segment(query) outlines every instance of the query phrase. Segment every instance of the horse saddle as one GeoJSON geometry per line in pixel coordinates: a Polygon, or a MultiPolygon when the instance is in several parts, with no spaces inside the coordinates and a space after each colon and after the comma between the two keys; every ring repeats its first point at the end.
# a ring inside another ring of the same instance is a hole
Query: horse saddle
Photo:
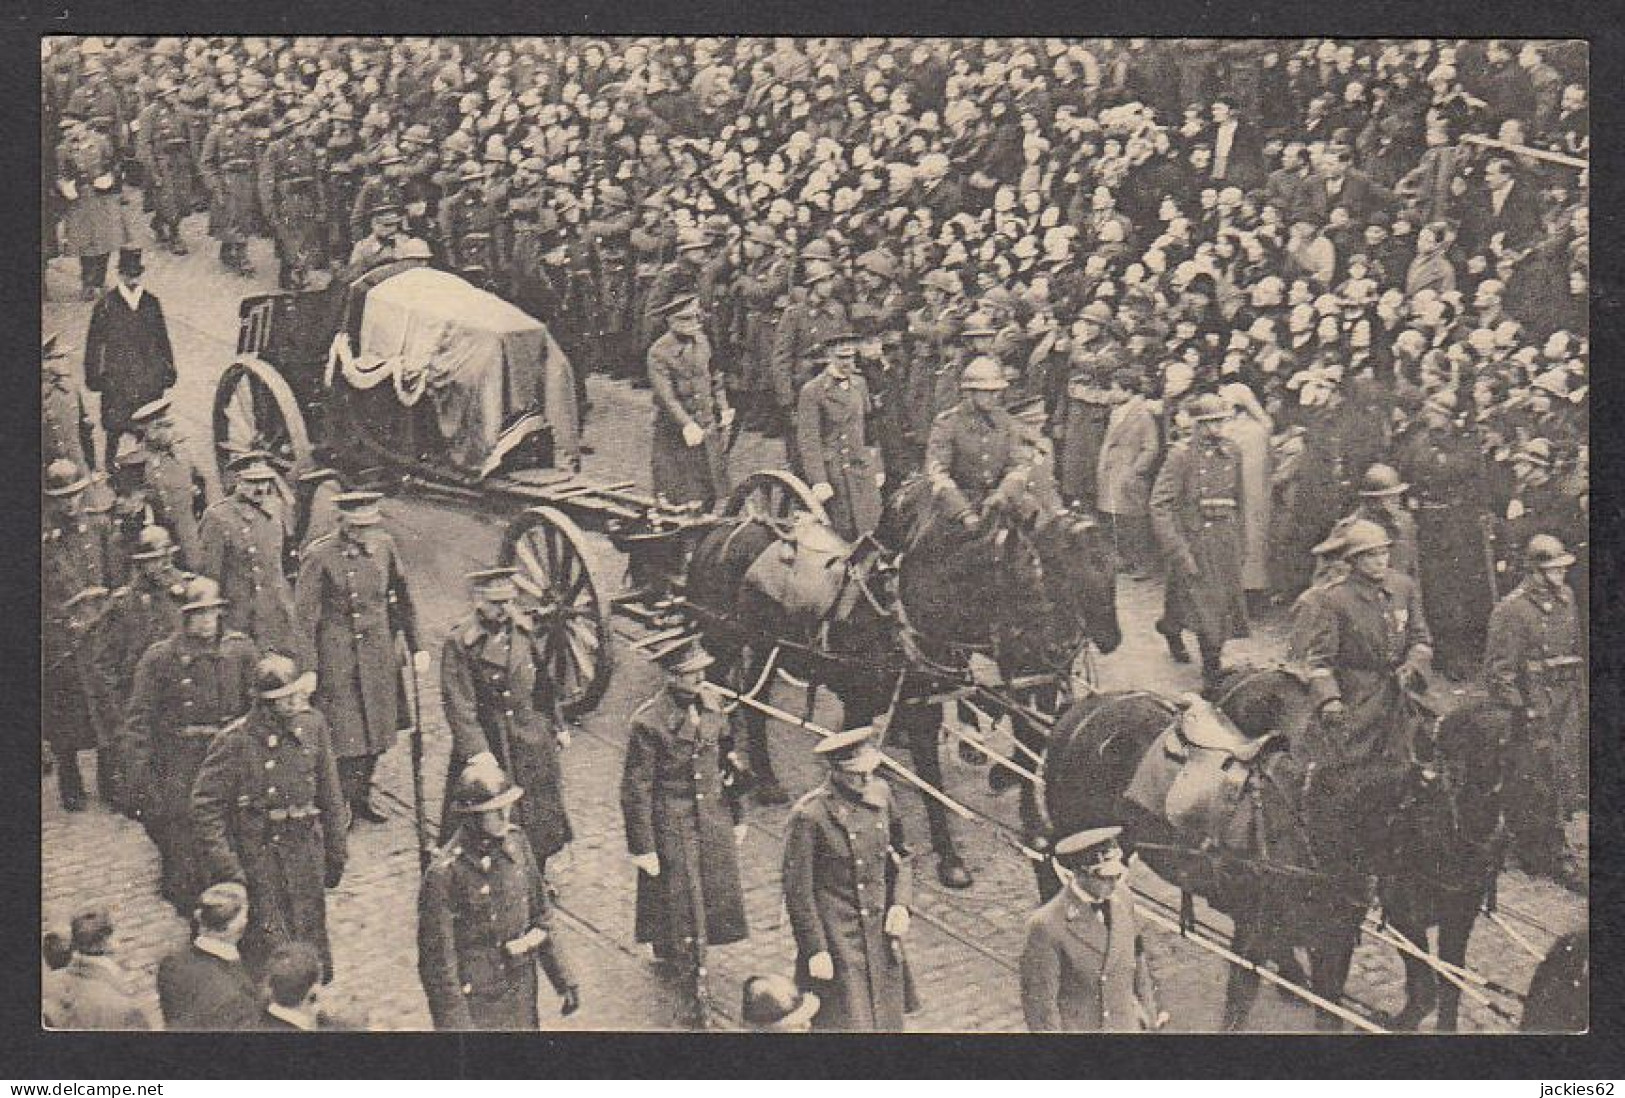
{"type": "Polygon", "coordinates": [[[1199,847],[1237,848],[1246,845],[1253,829],[1245,794],[1259,756],[1275,736],[1245,737],[1223,713],[1203,699],[1189,698],[1181,715],[1155,741],[1142,760],[1124,796],[1158,818],[1165,820],[1179,836],[1199,847]]]}
{"type": "Polygon", "coordinates": [[[745,575],[746,584],[771,600],[793,616],[807,616],[818,620],[831,612],[841,592],[852,547],[834,531],[806,513],[797,517],[787,531],[781,531],[779,539],[765,549],[749,567],[745,575]]]}

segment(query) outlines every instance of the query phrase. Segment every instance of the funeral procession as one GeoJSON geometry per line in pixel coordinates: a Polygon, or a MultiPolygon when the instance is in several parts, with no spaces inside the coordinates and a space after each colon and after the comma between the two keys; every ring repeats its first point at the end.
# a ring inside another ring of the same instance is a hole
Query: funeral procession
{"type": "Polygon", "coordinates": [[[41,39],[41,1024],[57,1030],[580,1030],[1167,1033],[1579,1032],[1589,1028],[1589,82],[1583,41],[1328,39],[56,36],[41,39]]]}

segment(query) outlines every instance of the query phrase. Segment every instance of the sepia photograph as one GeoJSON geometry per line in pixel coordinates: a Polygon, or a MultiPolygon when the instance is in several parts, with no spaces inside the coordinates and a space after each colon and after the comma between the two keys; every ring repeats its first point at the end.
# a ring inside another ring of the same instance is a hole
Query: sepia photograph
{"type": "Polygon", "coordinates": [[[41,39],[40,1025],[46,1030],[992,1033],[1189,1034],[1583,1034],[1590,1029],[1589,45],[1566,39],[518,36],[46,36],[41,39]]]}

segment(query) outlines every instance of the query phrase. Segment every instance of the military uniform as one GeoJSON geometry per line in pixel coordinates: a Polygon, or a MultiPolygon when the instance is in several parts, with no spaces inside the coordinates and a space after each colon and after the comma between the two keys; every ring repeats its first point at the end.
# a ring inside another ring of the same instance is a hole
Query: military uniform
{"type": "Polygon", "coordinates": [[[192,825],[191,787],[210,745],[223,726],[249,711],[258,651],[245,634],[227,630],[216,640],[200,640],[179,632],[150,646],[137,663],[123,727],[124,751],[133,798],[162,860],[162,894],[184,915],[190,915],[197,894],[208,883],[192,825]]]}
{"type": "Polygon", "coordinates": [[[207,501],[207,481],[194,463],[174,450],[157,448],[148,443],[142,446],[145,485],[162,516],[162,523],[172,534],[179,552],[179,561],[185,568],[196,568],[203,555],[199,527],[199,517],[207,501]]]}
{"type": "Polygon", "coordinates": [[[1377,584],[1354,572],[1326,585],[1302,640],[1311,696],[1317,708],[1338,699],[1346,710],[1346,725],[1341,731],[1320,730],[1326,741],[1310,755],[1329,762],[1409,761],[1419,716],[1396,673],[1419,647],[1431,655],[1432,640],[1415,583],[1402,573],[1391,571],[1377,584]]]}
{"type": "Polygon", "coordinates": [[[350,212],[349,223],[351,238],[358,241],[367,236],[375,211],[386,206],[404,208],[406,201],[405,189],[399,180],[380,174],[367,179],[361,184],[350,212]]]}
{"type": "Polygon", "coordinates": [[[241,719],[230,722],[210,741],[191,788],[190,813],[197,848],[210,883],[231,879],[245,885],[249,898],[249,920],[241,946],[250,969],[260,969],[276,946],[289,941],[304,941],[319,950],[325,979],[331,980],[332,962],[327,930],[324,886],[335,887],[346,863],[349,813],[340,789],[328,728],[320,711],[308,710],[285,720],[263,701],[241,719]]]}
{"type": "Polygon", "coordinates": [[[461,828],[431,862],[422,880],[418,916],[418,968],[436,1030],[535,1030],[539,1028],[537,963],[560,995],[577,983],[559,948],[553,928],[547,886],[522,830],[512,827],[499,841],[488,843],[471,828],[461,828]],[[504,946],[534,929],[546,935],[541,946],[514,958],[504,946]]]}
{"type": "Polygon", "coordinates": [[[1516,849],[1529,864],[1550,872],[1560,867],[1564,840],[1561,823],[1570,809],[1586,804],[1589,743],[1585,662],[1580,654],[1576,599],[1569,587],[1553,588],[1540,576],[1529,576],[1497,605],[1490,618],[1484,662],[1484,683],[1492,701],[1516,711],[1522,719],[1522,736],[1514,746],[1511,771],[1504,780],[1518,794],[1509,802],[1508,821],[1516,849]]]}
{"type": "Polygon", "coordinates": [[[200,170],[208,188],[210,199],[209,235],[222,243],[222,257],[230,267],[240,268],[246,264],[243,248],[251,237],[257,234],[255,183],[255,145],[241,117],[235,117],[215,124],[206,137],[200,157],[200,170]]]}
{"type": "Polygon", "coordinates": [[[1021,999],[1028,1030],[1035,1032],[1138,1032],[1155,1029],[1159,1012],[1156,989],[1135,915],[1132,892],[1126,887],[1119,888],[1109,900],[1092,902],[1069,887],[1059,892],[1028,919],[1026,941],[1020,964],[1021,999]]]}
{"type": "Polygon", "coordinates": [[[182,624],[182,586],[191,576],[174,568],[158,578],[138,570],[127,585],[113,590],[94,634],[91,663],[99,677],[98,688],[104,701],[102,708],[110,717],[109,725],[102,733],[108,748],[98,766],[108,768],[113,802],[121,809],[128,809],[127,764],[123,757],[118,728],[133,688],[135,670],[142,655],[155,643],[178,632],[182,624]]]}
{"type": "Polygon", "coordinates": [[[1486,560],[1487,489],[1483,458],[1475,440],[1460,432],[1419,429],[1406,436],[1397,447],[1395,463],[1404,479],[1412,485],[1412,496],[1417,502],[1418,573],[1428,621],[1436,634],[1441,669],[1465,675],[1481,655],[1490,607],[1491,579],[1486,560]]]}
{"type": "Polygon", "coordinates": [[[851,331],[851,323],[844,305],[834,298],[817,304],[804,298],[791,302],[784,312],[774,333],[768,375],[775,404],[787,420],[793,415],[797,395],[818,370],[814,349],[830,338],[851,331]]]}
{"type": "Polygon", "coordinates": [[[299,665],[313,669],[319,678],[314,702],[326,718],[350,805],[366,797],[375,760],[394,744],[398,730],[412,718],[399,707],[401,667],[395,649],[395,634],[403,634],[409,651],[419,650],[416,616],[395,543],[388,533],[374,527],[359,531],[341,531],[318,538],[305,547],[294,593],[301,643],[299,665]]]}
{"type": "Polygon", "coordinates": [[[801,390],[796,417],[796,447],[802,478],[809,484],[827,483],[835,492],[825,505],[833,527],[846,539],[853,540],[879,526],[883,501],[875,475],[882,470],[867,441],[866,418],[871,404],[868,386],[861,374],[839,379],[826,372],[810,380],[801,390]]]}
{"type": "Polygon", "coordinates": [[[545,668],[538,667],[534,627],[516,617],[499,631],[488,630],[476,614],[459,622],[447,635],[441,654],[441,698],[452,739],[447,788],[445,832],[452,830],[452,787],[469,760],[487,751],[526,793],[514,812],[539,866],[545,871],[546,862],[574,837],[564,802],[556,725],[560,717],[545,668]]]}
{"type": "Polygon", "coordinates": [[[193,211],[194,196],[192,191],[194,166],[190,132],[185,117],[170,101],[159,97],[140,114],[136,144],[137,157],[146,173],[148,196],[153,206],[153,222],[158,241],[167,243],[180,254],[185,252],[179,236],[180,222],[193,211]]]}
{"type": "Polygon", "coordinates": [[[240,497],[232,496],[213,505],[204,513],[200,529],[202,555],[196,571],[219,582],[222,597],[228,600],[224,617],[229,627],[250,635],[261,648],[298,651],[293,594],[283,570],[286,533],[281,518],[240,497]]]}
{"type": "Polygon", "coordinates": [[[955,519],[972,508],[980,508],[996,494],[1003,499],[1016,485],[1016,478],[1023,472],[1020,437],[1014,419],[1000,407],[984,414],[967,400],[936,417],[927,444],[925,472],[937,496],[943,517],[955,519]]]}
{"type": "Polygon", "coordinates": [[[98,785],[103,798],[112,799],[116,796],[110,715],[101,710],[106,698],[96,677],[91,640],[100,632],[100,611],[88,606],[77,614],[63,605],[87,588],[105,588],[116,582],[118,554],[114,535],[104,515],[81,512],[77,515],[49,517],[42,532],[41,579],[42,731],[57,757],[59,793],[65,805],[77,804],[85,793],[76,753],[95,748],[98,752],[98,785]]]}
{"type": "Polygon", "coordinates": [[[1217,672],[1223,643],[1243,632],[1246,623],[1241,571],[1243,554],[1240,450],[1229,440],[1216,435],[1205,442],[1185,441],[1172,446],[1153,484],[1149,504],[1154,529],[1168,560],[1168,581],[1164,615],[1158,630],[1175,637],[1187,627],[1196,633],[1203,652],[1204,668],[1210,675],[1217,672]]]}
{"type": "Polygon", "coordinates": [[[730,490],[720,419],[728,404],[724,384],[711,368],[711,344],[703,334],[690,341],[670,332],[657,339],[649,351],[647,365],[655,412],[651,442],[654,493],[676,503],[702,501],[710,508],[726,498],[730,490]],[[697,447],[688,447],[683,438],[683,425],[693,422],[706,432],[705,440],[697,447]]]}
{"type": "Polygon", "coordinates": [[[301,135],[291,134],[271,143],[264,158],[265,177],[261,182],[262,194],[269,198],[265,211],[283,263],[280,283],[283,288],[303,288],[311,270],[325,265],[324,228],[326,217],[325,183],[317,150],[301,135]]]}
{"type": "Polygon", "coordinates": [[[87,471],[95,466],[94,431],[86,410],[83,393],[79,385],[65,369],[48,361],[42,366],[41,381],[42,418],[41,423],[41,464],[62,458],[72,461],[77,468],[87,471]]]}
{"type": "Polygon", "coordinates": [[[808,793],[792,809],[788,823],[781,877],[797,950],[797,982],[820,996],[823,1005],[813,1024],[819,1030],[896,1032],[904,1029],[907,973],[900,942],[884,933],[884,920],[890,906],[911,907],[913,886],[900,816],[886,786],[885,805],[872,804],[829,782],[808,793]],[[808,972],[808,961],[822,951],[831,954],[835,977],[829,982],[812,980],[808,972]]]}
{"type": "Polygon", "coordinates": [[[496,237],[501,211],[492,205],[479,187],[472,184],[466,184],[440,201],[438,212],[438,241],[443,255],[455,270],[476,267],[494,273],[498,268],[496,237]]]}
{"type": "Polygon", "coordinates": [[[628,852],[635,857],[651,853],[659,855],[660,874],[653,878],[640,872],[637,877],[636,940],[653,943],[656,956],[703,969],[707,945],[724,945],[743,940],[748,934],[738,863],[731,829],[732,821],[724,797],[720,743],[728,736],[726,717],[710,708],[680,705],[666,688],[633,712],[620,793],[628,852]]]}

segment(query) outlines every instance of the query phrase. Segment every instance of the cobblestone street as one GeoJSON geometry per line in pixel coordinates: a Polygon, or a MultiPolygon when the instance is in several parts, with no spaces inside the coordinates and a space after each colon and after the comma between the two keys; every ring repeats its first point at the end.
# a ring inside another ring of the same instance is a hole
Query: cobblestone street
{"type": "MultiPolygon", "coordinates": [[[[548,867],[560,895],[562,943],[582,979],[583,1008],[566,1020],[543,982],[543,1026],[571,1029],[657,1029],[672,1026],[676,1002],[632,936],[634,870],[627,860],[617,793],[629,713],[657,684],[653,667],[621,645],[610,693],[580,725],[563,757],[566,798],[577,837],[548,867]]],[[[963,893],[937,886],[918,797],[903,792],[917,864],[918,905],[909,955],[925,1007],[910,1019],[911,1029],[938,1031],[1011,1031],[1023,1028],[1016,967],[1026,917],[1037,901],[1030,867],[1003,837],[969,822],[955,821],[976,885],[963,893]]],[[[378,773],[390,822],[353,829],[348,873],[328,901],[337,974],[326,998],[382,1029],[424,1029],[430,1023],[415,964],[417,871],[408,753],[404,741],[386,757],[378,773]]],[[[74,907],[91,900],[109,904],[118,927],[120,955],[150,991],[157,960],[187,937],[184,924],[156,894],[157,855],[139,825],[95,805],[79,815],[63,813],[50,776],[42,787],[43,925],[63,929],[74,907]]],[[[239,297],[273,288],[276,264],[263,240],[252,258],[263,274],[249,281],[222,270],[199,216],[184,223],[192,254],[178,258],[149,247],[147,285],[164,303],[180,373],[175,402],[188,447],[210,477],[209,414],[216,378],[233,359],[239,297]]],[[[413,498],[391,498],[384,504],[385,522],[403,552],[429,651],[437,656],[447,628],[467,610],[462,574],[494,563],[504,520],[413,498]]],[[[778,881],[785,809],[753,809],[740,857],[751,935],[745,943],[714,950],[710,977],[715,1000],[733,1023],[747,975],[792,970],[793,948],[778,881]]],[[[649,397],[643,390],[593,377],[584,476],[649,483],[649,397]]],[[[1125,642],[1099,665],[1103,689],[1134,687],[1172,694],[1198,688],[1198,671],[1171,663],[1152,626],[1162,599],[1157,583],[1122,580],[1118,587],[1125,642]]],[[[1225,963],[1176,936],[1151,928],[1146,933],[1174,1028],[1193,1032],[1218,1028],[1226,976],[1225,963]]],[[[1498,891],[1502,908],[1543,926],[1513,925],[1538,950],[1588,918],[1584,896],[1509,869],[1498,891]]],[[[49,271],[43,330],[60,333],[71,363],[79,364],[90,306],[78,302],[72,261],[58,260],[49,271]]],[[[1368,942],[1357,951],[1348,994],[1366,1007],[1395,1011],[1403,998],[1403,975],[1396,953],[1368,942]]],[[[1526,987],[1536,962],[1502,930],[1481,920],[1473,936],[1467,964],[1478,973],[1516,989],[1526,987]]],[[[439,711],[437,666],[424,679],[427,818],[438,821],[449,741],[439,711]]],[[[950,791],[980,810],[1015,821],[1015,793],[990,794],[984,772],[943,751],[950,791]]],[[[819,780],[806,731],[776,725],[771,743],[781,776],[794,796],[819,780]]],[[[1252,1016],[1252,1029],[1308,1031],[1314,1020],[1302,1005],[1266,987],[1252,1016]]],[[[1226,652],[1231,663],[1264,662],[1280,651],[1276,623],[1265,623],[1226,652]]],[[[596,581],[606,597],[623,589],[623,561],[600,536],[590,535],[596,581]]],[[[783,463],[780,445],[746,434],[733,454],[734,474],[783,463]]],[[[1470,997],[1463,1001],[1463,1029],[1501,1032],[1515,1027],[1470,997]]],[[[1177,906],[1178,895],[1141,869],[1140,884],[1177,906]]],[[[780,683],[772,700],[796,711],[803,697],[780,683]]],[[[835,704],[824,696],[814,719],[837,727],[835,704]]],[[[1204,908],[1204,921],[1227,925],[1204,908]]]]}

